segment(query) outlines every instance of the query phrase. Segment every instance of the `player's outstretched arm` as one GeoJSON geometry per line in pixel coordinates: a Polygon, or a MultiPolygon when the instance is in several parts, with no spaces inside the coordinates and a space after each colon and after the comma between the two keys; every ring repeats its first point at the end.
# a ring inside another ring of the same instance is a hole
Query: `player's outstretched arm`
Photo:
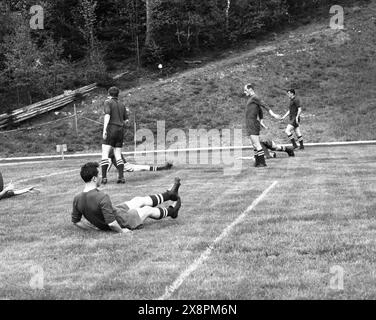
{"type": "Polygon", "coordinates": [[[259,121],[261,122],[260,123],[263,128],[267,130],[268,128],[265,124],[263,119],[259,121]]]}
{"type": "Polygon", "coordinates": [[[14,194],[16,195],[20,195],[30,192],[34,189],[34,187],[31,187],[22,189],[16,190],[14,190],[14,194]]]}
{"type": "Polygon", "coordinates": [[[288,115],[289,117],[290,112],[289,110],[281,119],[282,120],[284,120],[288,115]]]}
{"type": "Polygon", "coordinates": [[[269,112],[270,115],[277,120],[281,120],[283,118],[279,115],[278,115],[275,113],[270,109],[269,112]]]}

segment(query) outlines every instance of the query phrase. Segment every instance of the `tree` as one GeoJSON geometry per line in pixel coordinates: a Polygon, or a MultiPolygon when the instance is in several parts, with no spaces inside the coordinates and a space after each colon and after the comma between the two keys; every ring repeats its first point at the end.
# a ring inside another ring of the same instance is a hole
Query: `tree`
{"type": "Polygon", "coordinates": [[[145,46],[148,47],[152,45],[153,45],[154,39],[153,35],[154,23],[154,12],[155,8],[159,5],[161,1],[159,0],[145,0],[146,8],[146,25],[145,46]]]}
{"type": "Polygon", "coordinates": [[[3,47],[5,59],[5,68],[3,72],[9,80],[11,87],[15,89],[17,96],[18,104],[20,104],[21,99],[20,97],[22,93],[26,93],[28,99],[28,103],[33,103],[31,92],[38,89],[41,71],[41,62],[42,55],[37,46],[32,40],[30,32],[30,28],[25,20],[21,16],[19,19],[15,20],[16,26],[13,34],[6,36],[5,38],[3,47]]]}
{"type": "Polygon", "coordinates": [[[97,1],[93,0],[79,0],[79,12],[82,19],[82,23],[79,29],[84,38],[86,42],[87,47],[86,64],[86,77],[88,81],[97,82],[105,82],[107,77],[106,66],[104,62],[104,51],[101,46],[95,34],[97,20],[96,13],[97,1]]]}

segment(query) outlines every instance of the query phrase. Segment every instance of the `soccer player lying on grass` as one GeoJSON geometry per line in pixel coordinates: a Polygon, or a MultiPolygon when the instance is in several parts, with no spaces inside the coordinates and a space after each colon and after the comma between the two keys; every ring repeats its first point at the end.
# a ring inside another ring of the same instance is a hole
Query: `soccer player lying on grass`
{"type": "Polygon", "coordinates": [[[294,148],[292,147],[287,147],[280,145],[279,145],[272,140],[270,139],[261,139],[261,141],[260,142],[265,154],[265,158],[269,159],[272,158],[276,158],[277,156],[276,152],[274,151],[281,152],[286,152],[290,158],[295,156],[294,148]]]}
{"type": "Polygon", "coordinates": [[[84,191],[76,196],[73,201],[72,222],[77,226],[85,230],[92,229],[106,231],[114,231],[118,233],[126,233],[130,231],[142,228],[144,221],[148,218],[156,220],[160,220],[167,217],[174,219],[178,218],[178,213],[181,206],[181,200],[178,192],[180,185],[180,179],[175,177],[175,182],[172,188],[161,194],[143,197],[137,197],[113,207],[109,196],[98,189],[101,183],[101,179],[99,175],[99,163],[88,163],[81,167],[80,175],[85,183],[84,191]],[[157,207],[161,204],[168,201],[175,201],[174,205],[167,207],[169,208],[157,207]],[[81,221],[83,216],[87,221],[81,221]]]}
{"type": "MultiPolygon", "coordinates": [[[[139,165],[128,163],[124,156],[122,154],[121,156],[124,163],[124,172],[132,172],[153,171],[160,171],[169,170],[173,167],[172,163],[168,162],[163,166],[155,166],[143,165],[139,165]]],[[[109,156],[111,163],[109,167],[107,173],[111,169],[112,165],[117,169],[118,169],[117,163],[113,149],[110,150],[109,156]]]]}
{"type": "Polygon", "coordinates": [[[26,194],[24,193],[32,192],[34,189],[34,187],[24,188],[26,189],[21,189],[17,190],[12,183],[8,184],[4,189],[4,183],[3,178],[1,172],[0,175],[0,200],[13,197],[19,195],[26,194]]]}

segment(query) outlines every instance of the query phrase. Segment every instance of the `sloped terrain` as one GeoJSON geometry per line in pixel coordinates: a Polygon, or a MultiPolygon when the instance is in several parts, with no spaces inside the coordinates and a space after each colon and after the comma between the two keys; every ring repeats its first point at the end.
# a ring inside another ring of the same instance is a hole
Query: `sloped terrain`
{"type": "MultiPolygon", "coordinates": [[[[122,99],[130,109],[138,127],[147,128],[156,131],[156,121],[162,120],[166,122],[166,129],[178,128],[185,130],[192,128],[225,128],[242,127],[245,101],[243,94],[243,84],[250,82],[255,83],[259,94],[266,102],[274,106],[274,110],[281,114],[286,112],[288,103],[284,90],[292,87],[296,88],[302,100],[304,109],[302,126],[305,140],[309,142],[357,140],[375,139],[376,125],[375,100],[376,64],[375,58],[376,40],[374,36],[376,17],[376,4],[372,3],[364,7],[345,8],[345,30],[333,30],[329,28],[329,14],[320,21],[304,26],[292,31],[273,36],[273,40],[261,42],[259,47],[242,53],[234,53],[229,57],[160,81],[141,84],[136,88],[122,92],[122,99]]],[[[103,102],[107,95],[102,91],[78,108],[88,118],[100,123],[96,123],[80,117],[78,136],[73,129],[73,121],[66,121],[41,129],[26,132],[1,134],[0,151],[2,156],[21,154],[50,153],[54,152],[56,144],[67,143],[71,151],[99,150],[101,142],[101,116],[103,102]]],[[[281,142],[287,142],[283,130],[286,124],[269,121],[270,130],[262,134],[275,138],[281,142]]],[[[130,145],[133,140],[133,126],[127,134],[127,140],[130,145]]],[[[62,112],[73,112],[71,107],[62,112]]]]}

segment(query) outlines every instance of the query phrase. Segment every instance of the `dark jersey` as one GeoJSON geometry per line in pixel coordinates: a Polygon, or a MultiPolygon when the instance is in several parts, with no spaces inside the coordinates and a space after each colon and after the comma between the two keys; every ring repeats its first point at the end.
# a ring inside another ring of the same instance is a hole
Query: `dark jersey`
{"type": "Polygon", "coordinates": [[[290,120],[293,121],[295,120],[298,114],[298,109],[301,108],[300,101],[299,99],[295,97],[296,98],[291,99],[289,108],[290,112],[290,120]]]}
{"type": "Polygon", "coordinates": [[[15,195],[14,191],[8,191],[6,192],[2,195],[0,195],[0,200],[10,198],[15,196],[15,195]]]}
{"type": "Polygon", "coordinates": [[[111,229],[108,225],[112,223],[116,220],[116,212],[112,205],[111,201],[108,195],[96,189],[86,193],[82,192],[75,197],[73,202],[72,221],[73,223],[77,223],[81,221],[82,215],[92,224],[101,230],[110,231],[111,229]]]}
{"type": "Polygon", "coordinates": [[[110,118],[109,125],[113,125],[123,127],[124,123],[128,118],[128,113],[126,107],[115,98],[110,98],[105,101],[104,109],[104,113],[110,115],[110,118]]]}
{"type": "Polygon", "coordinates": [[[258,135],[260,130],[260,120],[262,120],[264,116],[263,113],[263,108],[267,110],[271,109],[265,105],[257,96],[254,96],[248,100],[246,110],[246,124],[247,134],[250,135],[258,135]]]}

